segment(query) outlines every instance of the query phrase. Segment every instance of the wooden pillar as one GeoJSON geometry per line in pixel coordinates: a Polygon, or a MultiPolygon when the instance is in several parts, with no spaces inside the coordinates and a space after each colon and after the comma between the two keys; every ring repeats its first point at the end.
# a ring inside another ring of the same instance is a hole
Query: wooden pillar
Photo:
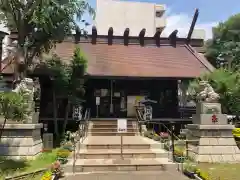
{"type": "Polygon", "coordinates": [[[126,28],[124,32],[124,36],[123,34],[124,38],[124,45],[127,46],[128,46],[129,42],[129,32],[130,32],[129,28],[126,28]]]}

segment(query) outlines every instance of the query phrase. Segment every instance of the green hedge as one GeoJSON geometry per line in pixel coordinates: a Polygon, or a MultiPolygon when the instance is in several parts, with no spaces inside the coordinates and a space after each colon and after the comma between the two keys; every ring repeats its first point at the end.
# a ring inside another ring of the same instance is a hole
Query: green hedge
{"type": "Polygon", "coordinates": [[[240,128],[236,128],[232,130],[232,133],[234,137],[239,138],[240,138],[240,128]]]}

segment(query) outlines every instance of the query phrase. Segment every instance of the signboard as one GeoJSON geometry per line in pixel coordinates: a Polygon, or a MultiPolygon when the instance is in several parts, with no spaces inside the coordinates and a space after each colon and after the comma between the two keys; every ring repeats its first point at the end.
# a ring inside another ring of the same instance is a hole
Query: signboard
{"type": "Polygon", "coordinates": [[[96,97],[96,105],[100,105],[100,97],[96,97]]]}
{"type": "Polygon", "coordinates": [[[82,106],[74,106],[73,109],[73,119],[76,120],[81,120],[82,118],[82,106]]]}
{"type": "Polygon", "coordinates": [[[122,133],[127,132],[127,120],[125,119],[118,119],[117,122],[117,128],[119,133],[122,133]]]}

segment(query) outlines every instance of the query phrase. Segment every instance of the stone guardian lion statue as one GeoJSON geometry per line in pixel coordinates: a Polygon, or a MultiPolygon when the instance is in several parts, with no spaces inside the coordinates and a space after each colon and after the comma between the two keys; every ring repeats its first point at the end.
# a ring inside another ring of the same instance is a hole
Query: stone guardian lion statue
{"type": "Polygon", "coordinates": [[[200,88],[200,92],[197,95],[197,100],[200,102],[217,103],[220,97],[219,94],[216,93],[210,84],[206,81],[200,81],[199,84],[200,88]]]}

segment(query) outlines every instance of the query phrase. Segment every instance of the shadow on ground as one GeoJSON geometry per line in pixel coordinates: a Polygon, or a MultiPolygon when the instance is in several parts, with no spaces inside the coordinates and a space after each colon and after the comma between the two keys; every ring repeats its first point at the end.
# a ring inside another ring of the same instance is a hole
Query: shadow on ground
{"type": "Polygon", "coordinates": [[[20,160],[11,159],[3,155],[5,155],[9,153],[9,144],[1,143],[0,144],[0,176],[0,180],[2,176],[6,176],[11,175],[19,171],[21,171],[27,168],[29,165],[27,161],[28,160],[22,159],[18,159],[20,160]]]}
{"type": "Polygon", "coordinates": [[[0,157],[0,173],[9,174],[16,172],[14,171],[22,170],[28,167],[29,166],[26,160],[17,160],[9,159],[4,157],[0,157]]]}

